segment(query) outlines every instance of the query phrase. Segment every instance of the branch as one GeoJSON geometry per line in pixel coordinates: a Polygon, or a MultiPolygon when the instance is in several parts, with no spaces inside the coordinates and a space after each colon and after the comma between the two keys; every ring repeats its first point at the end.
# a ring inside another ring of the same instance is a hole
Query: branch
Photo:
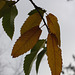
{"type": "Polygon", "coordinates": [[[17,0],[16,3],[20,1],[18,0],[17,0]]]}
{"type": "Polygon", "coordinates": [[[31,0],[29,0],[37,11],[41,17],[44,23],[44,24],[46,27],[48,31],[49,34],[50,32],[50,31],[47,24],[46,24],[45,20],[41,14],[38,9],[38,5],[37,7],[34,2],[31,0]]]}
{"type": "Polygon", "coordinates": [[[11,4],[14,5],[20,1],[18,0],[14,3],[11,4]]]}

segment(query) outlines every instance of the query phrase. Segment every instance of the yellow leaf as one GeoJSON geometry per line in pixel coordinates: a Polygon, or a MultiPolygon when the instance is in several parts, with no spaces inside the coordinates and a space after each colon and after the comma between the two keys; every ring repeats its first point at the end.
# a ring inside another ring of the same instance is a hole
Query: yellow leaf
{"type": "Polygon", "coordinates": [[[23,54],[33,48],[34,44],[35,45],[39,38],[42,31],[37,25],[36,27],[34,27],[28,31],[26,32],[22,35],[21,36],[17,41],[14,46],[12,52],[12,54],[11,54],[14,58],[19,56],[23,54]]]}
{"type": "Polygon", "coordinates": [[[60,75],[60,74],[62,70],[62,60],[61,53],[61,49],[58,47],[57,42],[55,35],[51,34],[52,35],[48,34],[47,43],[47,53],[48,59],[48,63],[51,69],[52,75],[60,75]]]}
{"type": "Polygon", "coordinates": [[[24,24],[23,25],[21,29],[21,34],[23,34],[27,31],[31,29],[32,27],[39,26],[42,20],[39,14],[40,13],[36,13],[28,17],[24,24]]]}
{"type": "Polygon", "coordinates": [[[50,14],[46,16],[47,20],[47,23],[51,33],[55,35],[57,38],[58,44],[60,47],[60,42],[61,44],[60,39],[60,29],[57,18],[56,19],[56,15],[55,17],[54,15],[50,13],[50,14]]]}
{"type": "Polygon", "coordinates": [[[0,9],[2,9],[5,4],[5,1],[0,1],[0,9]]]}

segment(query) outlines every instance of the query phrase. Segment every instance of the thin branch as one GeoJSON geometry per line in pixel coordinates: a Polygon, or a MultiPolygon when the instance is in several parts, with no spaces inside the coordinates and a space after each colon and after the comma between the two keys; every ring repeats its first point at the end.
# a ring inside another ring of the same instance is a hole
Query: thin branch
{"type": "Polygon", "coordinates": [[[20,1],[18,0],[17,0],[16,3],[20,1]]]}
{"type": "Polygon", "coordinates": [[[11,4],[14,5],[20,1],[18,0],[14,3],[11,4]]]}
{"type": "Polygon", "coordinates": [[[50,32],[48,26],[45,21],[45,20],[41,14],[38,9],[38,6],[36,5],[35,4],[32,0],[28,0],[33,4],[34,7],[37,11],[41,17],[44,23],[44,24],[46,27],[48,31],[49,34],[50,32]]]}

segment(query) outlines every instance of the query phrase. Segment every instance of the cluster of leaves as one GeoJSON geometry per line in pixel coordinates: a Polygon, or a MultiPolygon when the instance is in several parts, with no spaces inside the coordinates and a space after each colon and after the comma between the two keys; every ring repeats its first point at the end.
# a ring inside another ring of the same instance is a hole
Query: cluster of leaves
{"type": "MultiPolygon", "coordinates": [[[[46,16],[47,22],[48,32],[49,30],[47,39],[39,39],[42,32],[40,25],[41,22],[43,18],[41,18],[45,15],[44,14],[46,11],[41,8],[37,8],[38,10],[38,11],[35,9],[34,9],[30,12],[28,13],[29,17],[27,19],[24,23],[22,27],[21,28],[20,33],[21,35],[15,43],[14,48],[13,46],[12,54],[11,54],[13,57],[14,58],[19,56],[25,53],[30,50],[31,50],[30,54],[26,55],[24,62],[24,66],[23,66],[25,74],[25,75],[29,75],[31,70],[32,65],[35,59],[36,61],[36,72],[38,73],[39,66],[42,59],[45,54],[48,56],[48,63],[51,69],[52,75],[60,75],[60,74],[62,70],[62,62],[61,51],[60,46],[61,46],[60,42],[61,44],[60,39],[60,29],[59,25],[57,21],[58,21],[56,17],[55,15],[54,17],[54,15],[50,13],[46,16]],[[40,14],[38,12],[39,10],[40,14]]],[[[18,14],[16,6],[12,4],[16,4],[15,3],[14,1],[0,1],[0,19],[2,16],[3,20],[2,18],[2,24],[4,29],[8,36],[12,39],[14,32],[14,20],[17,14],[18,14]]]]}
{"type": "Polygon", "coordinates": [[[2,18],[2,24],[4,29],[8,36],[12,39],[14,32],[14,20],[18,13],[17,9],[15,5],[12,5],[16,2],[14,1],[3,1],[1,0],[0,3],[0,18],[2,18]]]}

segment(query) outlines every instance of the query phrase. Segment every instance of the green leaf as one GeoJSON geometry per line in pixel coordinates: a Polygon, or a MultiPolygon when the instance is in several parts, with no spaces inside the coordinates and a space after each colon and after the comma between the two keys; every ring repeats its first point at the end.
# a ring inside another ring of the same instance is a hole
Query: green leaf
{"type": "Polygon", "coordinates": [[[9,12],[3,16],[2,23],[4,29],[8,36],[12,39],[12,37],[14,33],[14,18],[17,16],[18,12],[16,6],[12,6],[9,10],[9,12]]]}
{"type": "Polygon", "coordinates": [[[36,44],[32,49],[30,54],[29,54],[25,57],[24,64],[23,68],[24,68],[25,75],[29,75],[32,67],[32,65],[36,57],[38,52],[43,45],[45,41],[46,40],[39,40],[36,44]]]}
{"type": "Polygon", "coordinates": [[[35,59],[37,52],[32,52],[34,53],[29,54],[25,57],[24,64],[23,68],[24,68],[25,75],[29,75],[32,67],[32,65],[35,59]]]}
{"type": "Polygon", "coordinates": [[[11,7],[14,2],[15,4],[15,1],[4,1],[3,0],[3,4],[4,2],[6,3],[2,6],[4,7],[1,7],[0,12],[0,19],[2,17],[9,12],[11,7]]]}
{"type": "MultiPolygon", "coordinates": [[[[36,13],[38,13],[36,9],[34,9],[32,10],[27,14],[31,16],[32,15],[36,13]]],[[[46,11],[47,10],[41,9],[43,8],[38,7],[39,12],[43,15],[46,11]]]]}
{"type": "Polygon", "coordinates": [[[42,59],[47,50],[47,48],[45,48],[38,54],[36,64],[36,73],[38,73],[39,66],[42,59]]]}
{"type": "Polygon", "coordinates": [[[45,46],[45,41],[47,40],[42,39],[44,40],[39,40],[31,50],[31,53],[39,50],[40,49],[45,46]]]}

